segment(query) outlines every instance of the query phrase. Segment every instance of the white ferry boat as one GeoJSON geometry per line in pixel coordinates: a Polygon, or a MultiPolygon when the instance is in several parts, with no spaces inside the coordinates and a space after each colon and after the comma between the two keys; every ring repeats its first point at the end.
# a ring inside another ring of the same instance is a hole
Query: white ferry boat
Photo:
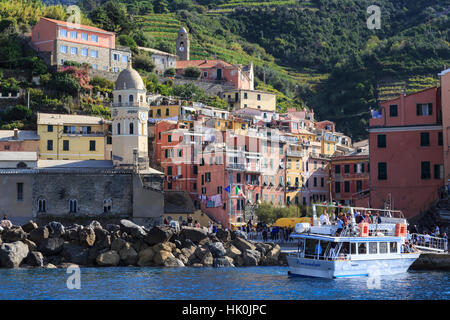
{"type": "Polygon", "coordinates": [[[304,223],[295,225],[295,231],[290,237],[298,240],[298,250],[288,255],[287,259],[290,269],[289,274],[292,275],[327,278],[334,278],[364,276],[377,276],[397,274],[406,272],[412,263],[419,257],[420,253],[415,247],[406,241],[407,233],[407,223],[401,211],[387,210],[380,210],[368,208],[344,207],[314,204],[313,209],[313,226],[304,223]],[[352,219],[350,224],[342,229],[339,235],[336,234],[338,226],[334,225],[319,225],[317,218],[317,207],[337,208],[350,211],[352,219]],[[362,222],[357,225],[354,216],[354,212],[377,212],[381,219],[380,223],[367,224],[362,222]]]}

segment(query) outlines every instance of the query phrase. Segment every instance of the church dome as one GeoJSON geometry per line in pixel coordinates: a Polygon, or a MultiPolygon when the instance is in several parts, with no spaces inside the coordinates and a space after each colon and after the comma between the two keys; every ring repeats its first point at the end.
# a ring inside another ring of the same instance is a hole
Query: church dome
{"type": "Polygon", "coordinates": [[[179,31],[179,33],[182,33],[187,34],[187,30],[183,27],[181,27],[179,31]]]}
{"type": "Polygon", "coordinates": [[[129,63],[126,69],[122,70],[119,75],[115,83],[115,89],[118,90],[125,90],[132,89],[145,90],[145,86],[141,77],[138,72],[131,67],[131,63],[129,63]]]}

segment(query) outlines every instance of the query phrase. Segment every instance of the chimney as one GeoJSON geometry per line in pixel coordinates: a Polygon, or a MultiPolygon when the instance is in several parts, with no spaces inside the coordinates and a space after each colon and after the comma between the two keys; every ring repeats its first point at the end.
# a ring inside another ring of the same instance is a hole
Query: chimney
{"type": "Polygon", "coordinates": [[[14,140],[18,140],[18,129],[16,128],[14,128],[14,140]]]}

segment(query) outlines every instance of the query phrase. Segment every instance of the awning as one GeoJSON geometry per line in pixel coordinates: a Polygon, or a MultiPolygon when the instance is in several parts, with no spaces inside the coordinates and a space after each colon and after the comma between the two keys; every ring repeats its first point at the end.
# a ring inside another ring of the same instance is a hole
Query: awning
{"type": "Polygon", "coordinates": [[[300,218],[281,218],[276,221],[273,226],[286,227],[290,227],[294,228],[297,223],[308,223],[312,224],[312,218],[308,217],[304,217],[300,218]]]}

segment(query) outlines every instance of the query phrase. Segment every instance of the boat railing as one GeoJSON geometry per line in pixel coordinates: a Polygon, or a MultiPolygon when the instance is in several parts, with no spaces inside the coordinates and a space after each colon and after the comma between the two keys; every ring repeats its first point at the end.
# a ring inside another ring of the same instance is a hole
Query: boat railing
{"type": "Polygon", "coordinates": [[[424,251],[447,252],[448,252],[448,239],[444,238],[436,237],[428,235],[413,233],[410,238],[410,242],[414,245],[420,250],[424,251]]]}

